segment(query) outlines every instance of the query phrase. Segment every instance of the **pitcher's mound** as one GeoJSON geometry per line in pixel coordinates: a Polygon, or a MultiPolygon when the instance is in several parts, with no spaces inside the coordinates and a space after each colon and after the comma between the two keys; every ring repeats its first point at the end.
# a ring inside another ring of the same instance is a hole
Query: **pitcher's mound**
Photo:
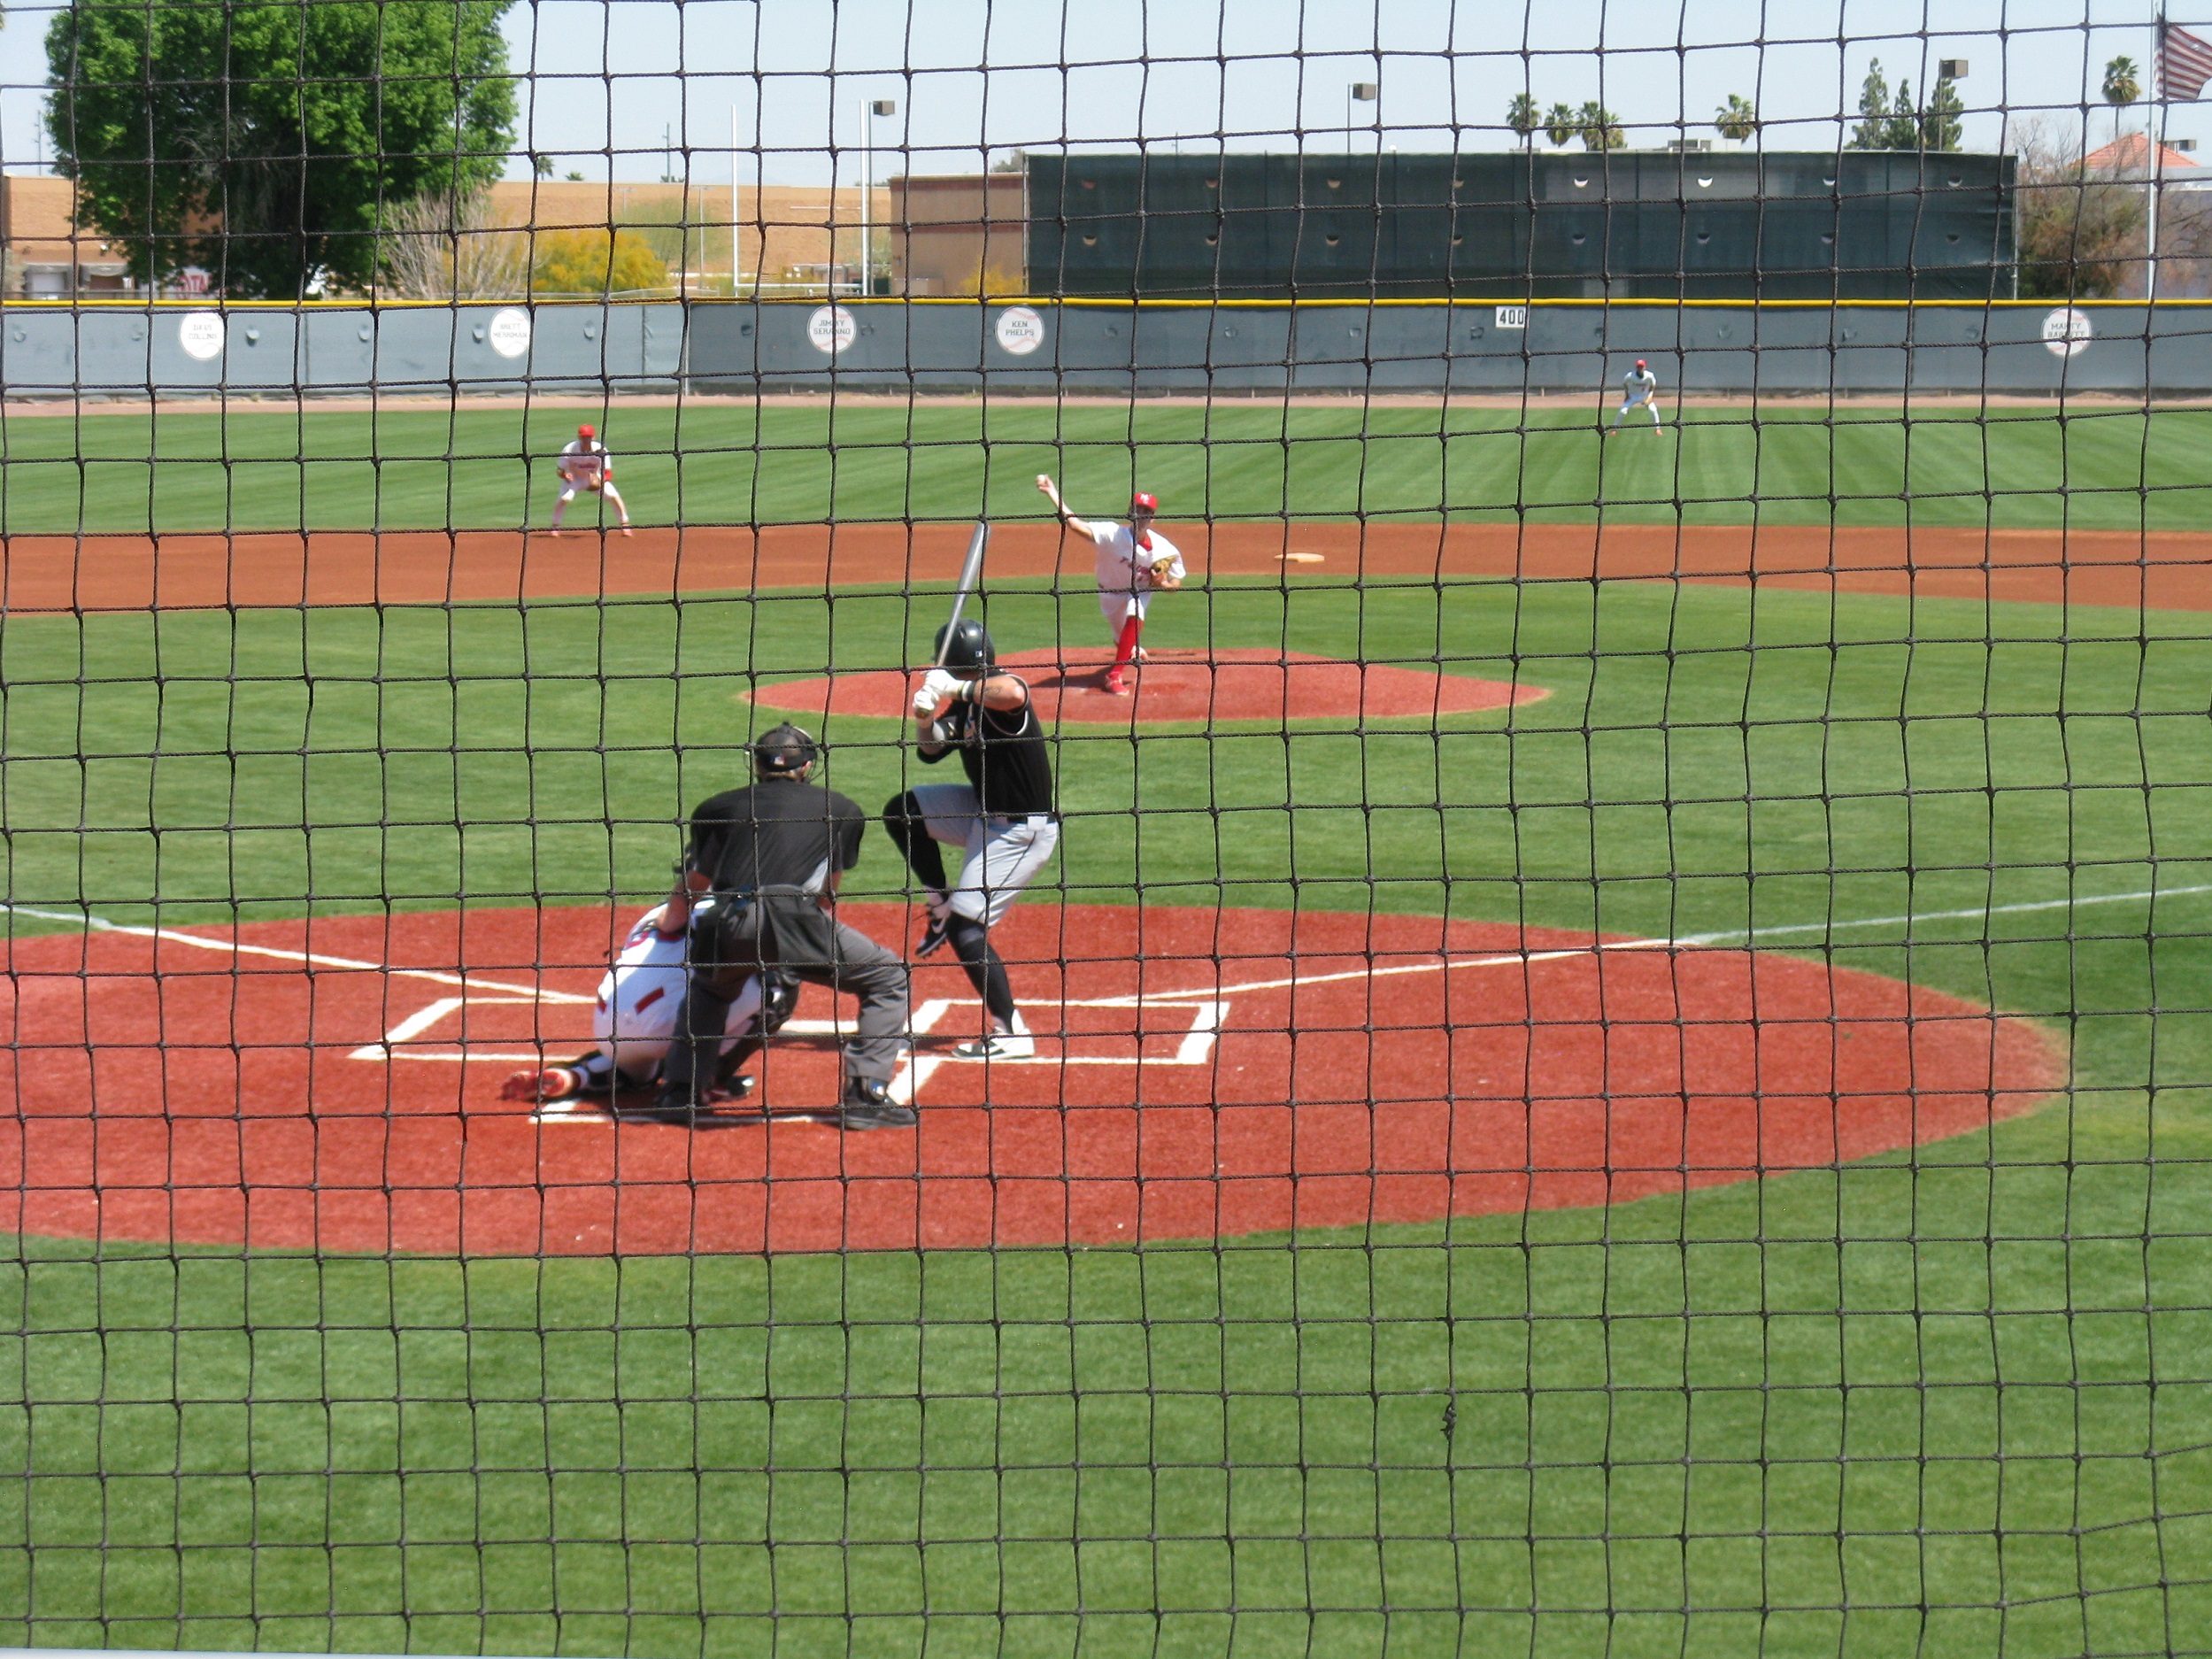
{"type": "MultiPolygon", "coordinates": [[[[1363,663],[1264,650],[1152,651],[1147,661],[1128,675],[1129,695],[1113,696],[1101,689],[1114,653],[1102,648],[1018,652],[1005,655],[1000,664],[1029,682],[1041,720],[1105,723],[1251,721],[1280,724],[1288,720],[1353,721],[1422,719],[1484,711],[1534,700],[1547,694],[1544,688],[1392,664],[1363,663]]],[[[901,717],[920,675],[875,669],[757,687],[751,699],[764,706],[802,713],[901,717]]]]}

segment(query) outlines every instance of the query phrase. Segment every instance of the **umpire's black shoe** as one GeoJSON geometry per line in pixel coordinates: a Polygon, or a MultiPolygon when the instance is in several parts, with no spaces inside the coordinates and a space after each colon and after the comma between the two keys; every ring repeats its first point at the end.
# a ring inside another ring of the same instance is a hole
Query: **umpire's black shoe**
{"type": "Polygon", "coordinates": [[[916,1126],[920,1119],[913,1107],[891,1100],[886,1084],[849,1076],[840,1108],[840,1124],[843,1129],[856,1130],[916,1126]]]}
{"type": "Polygon", "coordinates": [[[664,1091],[646,1107],[623,1111],[619,1115],[625,1119],[689,1127],[693,1123],[698,1113],[687,1092],[664,1091]]]}

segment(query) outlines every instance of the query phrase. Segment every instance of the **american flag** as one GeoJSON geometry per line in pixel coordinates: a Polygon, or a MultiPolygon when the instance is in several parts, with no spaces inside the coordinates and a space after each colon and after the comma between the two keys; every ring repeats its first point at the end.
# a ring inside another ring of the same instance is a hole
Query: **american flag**
{"type": "Polygon", "coordinates": [[[2183,29],[2170,25],[2160,26],[2156,71],[2161,99],[2197,100],[2208,80],[2212,80],[2212,45],[2183,29]]]}

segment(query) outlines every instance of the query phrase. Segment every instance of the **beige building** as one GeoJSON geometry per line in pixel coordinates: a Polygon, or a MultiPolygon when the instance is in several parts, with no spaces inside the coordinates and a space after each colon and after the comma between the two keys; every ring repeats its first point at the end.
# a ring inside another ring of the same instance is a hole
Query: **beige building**
{"type": "Polygon", "coordinates": [[[889,181],[890,204],[890,258],[893,291],[916,297],[1013,295],[1028,292],[1026,174],[1005,173],[970,175],[896,177],[889,181]]]}
{"type": "MultiPolygon", "coordinates": [[[[492,188],[491,209],[497,222],[515,228],[554,233],[612,228],[634,230],[650,243],[684,291],[705,295],[822,291],[833,280],[841,289],[858,286],[861,244],[862,193],[857,187],[742,187],[733,213],[729,187],[504,181],[492,188]]],[[[96,233],[73,227],[74,188],[68,180],[45,176],[11,176],[0,181],[0,230],[7,249],[4,290],[9,297],[115,297],[137,292],[121,256],[96,233]]],[[[885,267],[893,193],[881,186],[872,192],[868,217],[879,275],[885,267]]],[[[200,280],[189,278],[173,292],[204,291],[200,280]]]]}
{"type": "Polygon", "coordinates": [[[78,294],[115,297],[135,290],[123,258],[95,233],[77,230],[73,223],[74,187],[69,181],[55,177],[12,175],[0,180],[0,220],[7,252],[4,280],[6,295],[64,297],[78,294]]]}

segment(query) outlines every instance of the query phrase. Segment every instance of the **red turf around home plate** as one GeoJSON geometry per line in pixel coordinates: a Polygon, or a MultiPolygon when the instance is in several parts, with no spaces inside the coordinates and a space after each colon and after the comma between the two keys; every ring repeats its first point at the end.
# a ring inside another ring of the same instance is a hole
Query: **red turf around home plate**
{"type": "MultiPolygon", "coordinates": [[[[1033,900],[996,934],[1042,1043],[1035,1063],[984,1067],[951,1055],[982,1017],[958,968],[923,963],[913,979],[918,1046],[903,1082],[921,1107],[921,1129],[856,1135],[798,1120],[699,1130],[541,1114],[497,1095],[507,1070],[587,1046],[590,994],[630,914],[580,908],[395,914],[189,930],[161,940],[126,932],[19,938],[9,949],[7,1046],[0,1053],[0,1227],[45,1235],[366,1252],[634,1254],[1108,1244],[1607,1203],[1854,1159],[1974,1130],[2030,1107],[2064,1079],[2058,1044],[2028,1022],[1895,980],[1759,952],[1680,948],[1427,918],[1186,908],[1054,907],[1033,900]]],[[[829,999],[809,988],[790,1035],[769,1053],[759,1098],[786,1110],[832,1106],[838,1085],[829,999]]],[[[851,905],[847,917],[880,938],[898,938],[911,920],[901,907],[851,905]]]]}

